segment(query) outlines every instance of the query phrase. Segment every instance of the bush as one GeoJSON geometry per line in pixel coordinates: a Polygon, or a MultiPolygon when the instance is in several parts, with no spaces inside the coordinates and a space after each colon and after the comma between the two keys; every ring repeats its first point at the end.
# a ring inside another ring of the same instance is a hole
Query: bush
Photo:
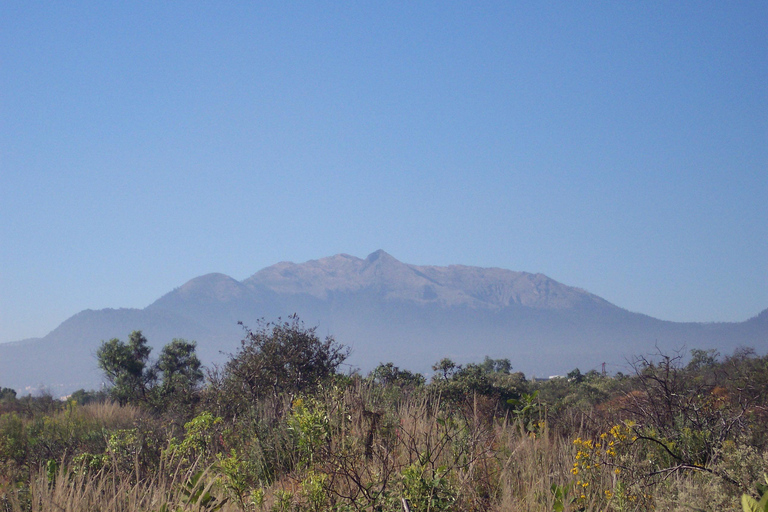
{"type": "Polygon", "coordinates": [[[321,340],[316,334],[316,328],[306,328],[296,315],[292,315],[287,322],[261,323],[256,332],[244,327],[246,334],[237,353],[226,363],[221,376],[213,374],[214,385],[219,393],[224,395],[222,404],[233,414],[248,404],[270,396],[277,404],[283,394],[294,395],[308,391],[333,376],[349,354],[349,350],[339,344],[331,337],[321,340]]]}

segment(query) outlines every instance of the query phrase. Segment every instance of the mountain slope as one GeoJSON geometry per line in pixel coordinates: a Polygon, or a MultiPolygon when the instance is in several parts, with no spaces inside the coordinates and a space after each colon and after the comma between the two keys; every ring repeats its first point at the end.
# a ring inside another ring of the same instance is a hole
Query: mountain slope
{"type": "Polygon", "coordinates": [[[587,370],[608,361],[614,371],[620,369],[629,355],[653,351],[655,344],[666,350],[689,348],[716,348],[727,354],[739,345],[764,346],[768,338],[768,310],[743,323],[670,323],[625,310],[583,290],[564,285],[541,274],[454,265],[446,267],[405,264],[380,249],[364,259],[342,254],[300,264],[284,262],[263,269],[241,282],[220,273],[201,276],[168,293],[144,309],[87,310],[73,316],[44,338],[0,345],[0,386],[12,386],[23,392],[44,385],[59,393],[101,385],[94,355],[101,341],[115,337],[125,339],[132,330],[141,329],[156,349],[176,337],[198,340],[198,350],[205,363],[219,362],[236,349],[243,333],[238,321],[254,327],[259,318],[274,319],[296,313],[309,325],[317,326],[320,335],[331,334],[354,350],[349,362],[366,370],[385,360],[416,371],[429,371],[430,365],[443,356],[463,361],[478,360],[484,356],[509,357],[516,369],[539,375],[562,373],[578,366],[587,370]]]}

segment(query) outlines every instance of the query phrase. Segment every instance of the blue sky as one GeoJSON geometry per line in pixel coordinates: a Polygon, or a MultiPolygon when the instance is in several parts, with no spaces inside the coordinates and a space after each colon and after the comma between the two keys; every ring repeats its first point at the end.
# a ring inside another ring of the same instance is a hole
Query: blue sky
{"type": "Polygon", "coordinates": [[[672,321],[730,321],[747,319],[768,307],[768,4],[764,2],[359,2],[355,3],[99,2],[5,2],[0,5],[0,342],[44,335],[71,315],[85,308],[142,307],[195,276],[218,271],[240,279],[281,260],[300,262],[343,252],[363,257],[380,247],[405,263],[492,266],[545,274],[566,284],[581,287],[625,308],[672,321]]]}

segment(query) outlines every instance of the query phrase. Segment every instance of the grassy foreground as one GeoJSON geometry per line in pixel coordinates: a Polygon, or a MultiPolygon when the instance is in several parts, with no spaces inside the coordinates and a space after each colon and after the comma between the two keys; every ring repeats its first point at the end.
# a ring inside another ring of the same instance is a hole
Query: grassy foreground
{"type": "Polygon", "coordinates": [[[768,358],[745,349],[723,359],[711,352],[696,351],[685,366],[679,358],[664,356],[634,361],[632,376],[573,372],[564,378],[534,383],[511,371],[508,362],[488,360],[461,368],[446,360],[438,362],[432,381],[385,364],[368,376],[329,374],[300,390],[261,393],[248,400],[223,375],[212,372],[206,384],[193,390],[194,396],[161,409],[139,400],[121,405],[86,392],[64,403],[44,397],[4,397],[0,403],[0,511],[235,511],[417,511],[742,510],[742,495],[762,496],[768,464],[768,358]]]}

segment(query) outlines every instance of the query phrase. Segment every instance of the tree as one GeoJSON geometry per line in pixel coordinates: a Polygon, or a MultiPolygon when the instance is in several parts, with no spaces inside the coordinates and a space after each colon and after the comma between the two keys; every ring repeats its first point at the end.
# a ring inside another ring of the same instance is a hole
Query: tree
{"type": "Polygon", "coordinates": [[[187,396],[198,387],[204,377],[201,368],[201,363],[196,354],[196,342],[191,342],[181,339],[175,339],[169,344],[165,345],[156,364],[156,370],[162,377],[162,383],[159,388],[161,397],[182,396],[187,396]]]}
{"type": "Polygon", "coordinates": [[[11,388],[7,388],[3,387],[4,388],[0,388],[0,403],[13,402],[16,400],[17,394],[15,390],[11,388]]]}
{"type": "Polygon", "coordinates": [[[524,376],[520,374],[510,374],[511,364],[507,359],[494,360],[487,357],[481,364],[470,363],[465,365],[458,365],[449,358],[443,358],[431,367],[435,372],[429,387],[439,394],[445,403],[458,408],[466,414],[476,417],[482,417],[489,420],[503,409],[508,407],[507,400],[520,397],[520,391],[524,386],[524,376]]]}
{"type": "Polygon", "coordinates": [[[719,352],[714,349],[705,350],[699,349],[693,349],[689,352],[691,353],[691,358],[686,368],[689,372],[697,372],[706,369],[710,370],[716,367],[720,356],[719,352]]]}
{"type": "Polygon", "coordinates": [[[494,373],[509,374],[512,368],[511,363],[508,358],[498,359],[493,359],[486,355],[484,359],[480,365],[484,372],[489,373],[489,374],[494,373]]]}
{"type": "Polygon", "coordinates": [[[111,385],[110,396],[122,405],[131,402],[148,400],[148,389],[152,387],[156,379],[156,373],[153,368],[148,367],[148,361],[151,350],[146,339],[140,331],[134,331],[130,334],[128,344],[116,338],[103,342],[97,352],[98,365],[111,385]]]}
{"type": "Polygon", "coordinates": [[[97,352],[98,365],[112,386],[109,390],[110,397],[122,405],[129,403],[142,403],[158,410],[164,410],[173,405],[189,404],[194,401],[197,389],[203,379],[201,364],[195,352],[197,343],[175,338],[171,343],[164,346],[157,362],[150,364],[149,357],[151,350],[146,339],[140,331],[135,331],[130,334],[128,344],[116,338],[103,343],[97,352]]]}
{"type": "Polygon", "coordinates": [[[84,389],[80,389],[75,391],[70,395],[69,399],[75,402],[80,405],[85,405],[89,403],[100,403],[106,401],[108,397],[107,393],[103,390],[99,391],[87,391],[84,389]]]}
{"type": "Polygon", "coordinates": [[[432,370],[440,373],[436,373],[433,377],[434,379],[442,378],[444,380],[448,380],[459,371],[461,370],[461,365],[457,365],[454,361],[449,358],[443,358],[432,366],[432,370]]]}
{"type": "Polygon", "coordinates": [[[575,383],[577,384],[583,382],[585,377],[581,372],[579,368],[575,368],[575,369],[569,372],[566,376],[568,382],[575,383]]]}
{"type": "Polygon", "coordinates": [[[310,389],[336,373],[337,368],[349,356],[349,350],[338,343],[330,336],[322,340],[316,335],[316,328],[306,328],[296,315],[291,315],[287,321],[274,323],[261,321],[257,331],[252,331],[245,327],[246,334],[237,353],[225,364],[223,377],[226,388],[237,397],[255,400],[268,396],[277,398],[284,393],[298,393],[310,389]]]}
{"type": "Polygon", "coordinates": [[[379,364],[369,375],[369,379],[375,382],[383,385],[408,386],[412,386],[416,387],[421,386],[426,382],[424,376],[418,373],[413,373],[407,370],[401,370],[391,362],[379,364]]]}

